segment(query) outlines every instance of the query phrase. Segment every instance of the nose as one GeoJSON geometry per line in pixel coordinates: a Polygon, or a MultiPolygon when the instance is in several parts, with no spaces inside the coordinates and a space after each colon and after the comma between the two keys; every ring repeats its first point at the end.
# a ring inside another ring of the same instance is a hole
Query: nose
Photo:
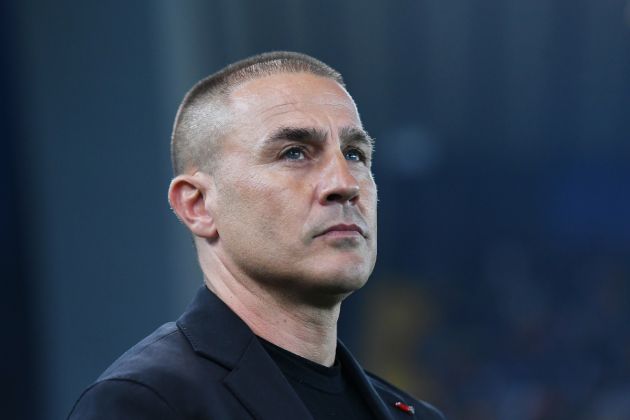
{"type": "Polygon", "coordinates": [[[348,162],[340,151],[329,159],[322,171],[320,181],[320,186],[319,201],[321,205],[326,205],[334,203],[345,204],[345,203],[356,204],[359,198],[360,189],[359,184],[356,179],[351,173],[348,162]]]}

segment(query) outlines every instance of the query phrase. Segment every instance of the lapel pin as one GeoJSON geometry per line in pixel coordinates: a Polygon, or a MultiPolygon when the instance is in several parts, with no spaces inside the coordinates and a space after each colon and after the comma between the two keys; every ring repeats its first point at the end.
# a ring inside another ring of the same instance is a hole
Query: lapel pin
{"type": "Polygon", "coordinates": [[[408,414],[411,415],[415,414],[415,409],[413,406],[405,404],[405,403],[399,401],[394,404],[395,407],[408,414]]]}

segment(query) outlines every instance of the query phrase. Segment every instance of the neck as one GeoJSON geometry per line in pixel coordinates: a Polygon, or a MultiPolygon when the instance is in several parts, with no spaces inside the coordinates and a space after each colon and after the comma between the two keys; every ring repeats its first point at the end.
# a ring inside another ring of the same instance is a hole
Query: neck
{"type": "Polygon", "coordinates": [[[199,258],[207,287],[213,292],[235,312],[250,328],[257,335],[274,344],[302,357],[325,366],[332,366],[335,359],[337,336],[337,323],[341,304],[340,300],[331,305],[323,306],[310,304],[280,291],[266,286],[242,274],[230,269],[217,258],[209,258],[205,261],[199,258]]]}

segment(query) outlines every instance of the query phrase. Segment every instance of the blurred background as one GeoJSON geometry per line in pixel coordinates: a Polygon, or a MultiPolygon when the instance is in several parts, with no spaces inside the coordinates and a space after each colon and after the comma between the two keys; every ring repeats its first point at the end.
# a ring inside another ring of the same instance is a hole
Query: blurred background
{"type": "Polygon", "coordinates": [[[165,193],[170,179],[169,133],[180,98],[195,81],[231,62],[259,52],[288,48],[314,55],[341,71],[360,109],[365,126],[377,140],[374,172],[379,186],[379,262],[369,285],[345,302],[339,334],[368,368],[440,407],[452,420],[630,419],[630,4],[625,0],[446,0],[257,1],[253,0],[56,1],[26,0],[0,3],[2,122],[0,235],[3,287],[3,418],[63,419],[77,397],[118,355],[162,323],[177,318],[202,282],[188,234],[169,211],[165,193]]]}

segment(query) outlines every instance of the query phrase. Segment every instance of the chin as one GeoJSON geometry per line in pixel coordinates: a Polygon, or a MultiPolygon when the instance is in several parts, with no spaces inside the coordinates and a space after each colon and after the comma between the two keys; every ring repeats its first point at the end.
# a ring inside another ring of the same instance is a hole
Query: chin
{"type": "Polygon", "coordinates": [[[361,277],[342,276],[342,272],[327,278],[321,277],[312,280],[305,289],[302,289],[303,297],[304,301],[308,301],[312,305],[322,307],[332,307],[338,304],[354,292],[358,290],[367,282],[367,278],[361,277]]]}
{"type": "Polygon", "coordinates": [[[295,296],[300,296],[300,300],[307,302],[311,305],[324,308],[330,308],[336,306],[348,296],[363,287],[367,281],[372,267],[367,265],[350,265],[346,263],[342,266],[334,265],[321,264],[309,267],[303,267],[292,272],[287,278],[288,282],[282,282],[282,288],[290,288],[295,296]]]}
{"type": "Polygon", "coordinates": [[[325,254],[313,255],[308,259],[295,266],[291,276],[298,287],[309,296],[328,297],[339,301],[365,285],[372,271],[375,261],[375,253],[366,254],[365,252],[358,253],[350,252],[335,252],[325,254]]]}
{"type": "Polygon", "coordinates": [[[332,293],[347,294],[354,292],[364,286],[368,279],[371,272],[371,267],[367,267],[363,265],[350,265],[346,263],[344,266],[328,267],[322,266],[313,277],[312,284],[317,285],[327,290],[332,293]]]}

